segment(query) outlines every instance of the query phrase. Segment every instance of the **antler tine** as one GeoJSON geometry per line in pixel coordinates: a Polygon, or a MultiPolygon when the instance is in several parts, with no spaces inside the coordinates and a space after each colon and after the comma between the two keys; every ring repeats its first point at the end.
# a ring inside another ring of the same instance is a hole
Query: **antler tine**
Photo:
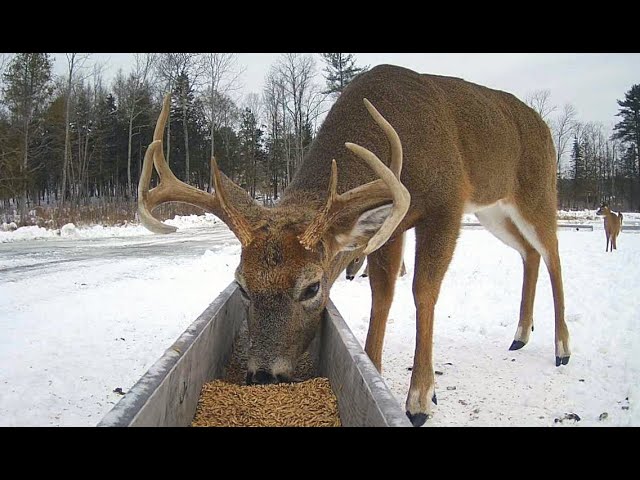
{"type": "Polygon", "coordinates": [[[215,196],[181,181],[173,174],[166,161],[162,146],[162,140],[170,106],[170,95],[166,94],[163,101],[163,106],[154,131],[154,140],[149,146],[145,155],[143,166],[138,187],[138,211],[142,224],[148,229],[155,233],[168,233],[175,232],[176,228],[165,224],[154,218],[151,212],[162,203],[173,201],[187,203],[202,208],[206,211],[213,213],[225,222],[238,238],[243,246],[248,245],[252,239],[251,228],[244,216],[226,200],[222,177],[213,158],[212,163],[214,167],[215,196]],[[149,191],[153,163],[160,178],[160,184],[149,191]]]}
{"type": "Polygon", "coordinates": [[[379,112],[371,103],[368,99],[364,98],[363,101],[370,114],[376,122],[384,131],[391,145],[391,160],[389,168],[399,180],[401,175],[403,154],[402,145],[399,137],[396,131],[391,125],[379,112]]]}
{"type": "Polygon", "coordinates": [[[406,188],[388,167],[374,154],[365,148],[353,143],[348,142],[344,145],[355,154],[367,162],[367,163],[387,186],[393,198],[393,210],[376,234],[370,240],[361,255],[367,255],[376,250],[386,242],[407,213],[410,205],[410,194],[406,188]]]}
{"type": "Polygon", "coordinates": [[[170,109],[170,102],[171,94],[167,93],[163,99],[163,105],[158,119],[154,131],[153,140],[161,140],[163,139],[166,122],[168,118],[170,109]]]}
{"type": "Polygon", "coordinates": [[[301,244],[308,250],[312,248],[318,241],[324,232],[327,225],[331,223],[332,210],[340,196],[336,194],[337,182],[337,167],[336,160],[333,158],[331,168],[331,176],[329,184],[328,198],[323,210],[318,213],[312,222],[307,228],[303,234],[298,237],[301,244]]]}
{"type": "Polygon", "coordinates": [[[157,187],[149,191],[149,187],[152,174],[152,166],[155,162],[155,152],[158,148],[162,148],[161,141],[157,140],[149,145],[145,154],[142,170],[138,186],[138,212],[141,222],[146,228],[154,233],[166,234],[175,232],[177,228],[163,223],[154,217],[150,212],[158,205],[149,202],[149,197],[160,187],[157,187]]]}
{"type": "Polygon", "coordinates": [[[171,170],[166,161],[163,150],[162,141],[163,140],[166,123],[168,119],[170,108],[170,100],[171,96],[170,94],[166,94],[163,100],[163,105],[154,130],[153,141],[160,141],[159,154],[154,157],[154,164],[159,176],[161,180],[165,177],[169,180],[170,179],[179,182],[171,170]]]}
{"type": "Polygon", "coordinates": [[[342,209],[350,207],[352,203],[377,201],[386,202],[390,199],[393,203],[393,210],[376,234],[370,240],[361,255],[367,255],[382,246],[388,239],[407,213],[410,203],[410,194],[399,179],[402,168],[402,148],[400,140],[395,130],[368,100],[364,98],[364,103],[372,117],[384,131],[391,144],[391,164],[388,168],[377,156],[368,150],[356,144],[347,142],[345,146],[369,165],[380,178],[336,196],[337,174],[336,160],[333,160],[328,199],[326,204],[299,238],[305,248],[310,249],[316,244],[324,233],[339,214],[342,209]]]}
{"type": "Polygon", "coordinates": [[[218,203],[224,214],[225,221],[240,241],[243,246],[247,246],[253,239],[252,228],[243,215],[232,205],[227,202],[224,194],[224,190],[222,186],[221,172],[218,168],[215,157],[211,157],[211,163],[213,170],[215,193],[218,203]]]}

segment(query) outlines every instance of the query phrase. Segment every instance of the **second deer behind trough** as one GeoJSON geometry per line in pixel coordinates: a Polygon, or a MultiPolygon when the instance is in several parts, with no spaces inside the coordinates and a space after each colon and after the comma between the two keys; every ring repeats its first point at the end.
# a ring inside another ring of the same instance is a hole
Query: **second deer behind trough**
{"type": "MultiPolygon", "coordinates": [[[[349,280],[353,280],[356,276],[362,267],[366,260],[366,256],[359,256],[350,262],[346,268],[345,273],[345,277],[349,280]]],[[[407,274],[405,263],[403,259],[398,276],[402,277],[407,274]]],[[[368,263],[365,269],[361,276],[362,277],[368,277],[369,273],[368,263]]],[[[404,243],[404,235],[402,240],[404,243]]]]}
{"type": "Polygon", "coordinates": [[[151,210],[163,202],[180,201],[199,206],[221,218],[241,241],[241,254],[235,277],[247,306],[250,342],[247,383],[270,383],[290,380],[297,362],[316,332],[334,281],[354,258],[368,255],[372,308],[365,349],[375,366],[381,371],[385,328],[402,259],[402,232],[415,227],[415,262],[412,287],[416,309],[416,341],[411,381],[406,401],[406,413],[415,426],[425,423],[436,401],[432,348],[434,308],[459,235],[463,213],[474,213],[487,230],[520,253],[524,268],[520,316],[511,351],[525,346],[533,328],[533,305],[541,257],[550,275],[555,311],[555,366],[567,364],[570,357],[569,334],[564,317],[564,297],[556,229],[556,170],[554,145],[548,127],[538,114],[511,94],[483,87],[458,78],[421,74],[398,66],[379,65],[353,79],[334,104],[279,204],[269,209],[258,204],[214,166],[214,195],[181,183],[170,171],[164,159],[162,141],[168,110],[167,98],[145,158],[139,186],[139,217],[149,229],[160,233],[174,230],[151,216],[151,210]],[[161,176],[160,185],[148,191],[153,162],[161,176]]]}

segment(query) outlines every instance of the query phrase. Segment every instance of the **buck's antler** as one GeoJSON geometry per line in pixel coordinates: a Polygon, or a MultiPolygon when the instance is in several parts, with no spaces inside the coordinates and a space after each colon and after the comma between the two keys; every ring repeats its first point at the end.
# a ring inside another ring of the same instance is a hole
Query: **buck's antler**
{"type": "Polygon", "coordinates": [[[355,188],[339,195],[336,191],[337,181],[337,169],[335,158],[332,163],[328,197],[326,204],[299,238],[302,245],[308,249],[312,248],[341,213],[346,209],[362,203],[370,204],[387,200],[391,198],[393,202],[393,210],[376,234],[370,239],[361,255],[367,255],[376,250],[387,241],[406,214],[410,205],[410,194],[399,179],[402,168],[402,148],[400,140],[395,130],[368,100],[364,99],[365,106],[378,125],[383,129],[391,145],[392,159],[389,168],[372,152],[354,143],[344,143],[347,148],[366,162],[381,179],[355,188]]]}
{"type": "Polygon", "coordinates": [[[151,213],[160,204],[173,201],[187,203],[201,208],[217,216],[229,226],[244,247],[248,245],[253,239],[251,226],[243,215],[227,201],[222,183],[222,176],[213,157],[212,160],[215,194],[210,194],[189,185],[177,179],[169,167],[164,156],[162,145],[162,139],[169,112],[170,95],[168,93],[164,98],[162,110],[158,119],[154,133],[154,140],[147,148],[138,187],[138,212],[142,223],[146,228],[155,233],[173,233],[177,228],[165,224],[153,217],[151,213]],[[152,162],[160,178],[160,184],[149,191],[152,170],[152,162]]]}

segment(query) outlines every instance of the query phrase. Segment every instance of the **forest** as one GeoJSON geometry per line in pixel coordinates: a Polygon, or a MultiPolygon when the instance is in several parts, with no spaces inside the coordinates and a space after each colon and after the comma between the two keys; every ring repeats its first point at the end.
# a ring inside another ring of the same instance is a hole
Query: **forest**
{"type": "MultiPolygon", "coordinates": [[[[0,55],[0,222],[60,228],[65,223],[119,224],[136,221],[137,182],[146,148],[150,142],[164,93],[171,92],[171,110],[165,140],[166,158],[177,177],[196,187],[211,191],[211,157],[215,157],[221,170],[257,200],[267,205],[277,202],[308,149],[326,113],[346,85],[369,66],[358,66],[355,54],[339,53],[305,54],[283,52],[265,76],[261,93],[241,93],[243,68],[234,53],[135,53],[130,71],[120,70],[106,82],[108,65],[100,64],[88,53],[64,53],[64,74],[54,74],[52,53],[4,53],[0,55]]],[[[538,112],[550,127],[557,153],[558,207],[562,209],[596,208],[604,200],[616,210],[640,211],[640,83],[620,93],[615,126],[610,132],[600,123],[581,120],[574,105],[553,106],[549,89],[532,92],[523,100],[538,112]]],[[[178,213],[198,213],[198,208],[172,205],[159,208],[161,218],[178,213]]]]}

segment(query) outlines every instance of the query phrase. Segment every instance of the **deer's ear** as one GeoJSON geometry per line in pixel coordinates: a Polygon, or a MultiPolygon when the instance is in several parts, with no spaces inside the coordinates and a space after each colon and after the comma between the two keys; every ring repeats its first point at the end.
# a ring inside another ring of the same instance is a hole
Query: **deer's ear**
{"type": "Polygon", "coordinates": [[[393,204],[388,204],[365,211],[359,216],[354,224],[346,228],[342,228],[338,227],[332,231],[339,251],[349,251],[358,249],[365,246],[369,240],[380,228],[386,219],[392,212],[393,204]]]}

